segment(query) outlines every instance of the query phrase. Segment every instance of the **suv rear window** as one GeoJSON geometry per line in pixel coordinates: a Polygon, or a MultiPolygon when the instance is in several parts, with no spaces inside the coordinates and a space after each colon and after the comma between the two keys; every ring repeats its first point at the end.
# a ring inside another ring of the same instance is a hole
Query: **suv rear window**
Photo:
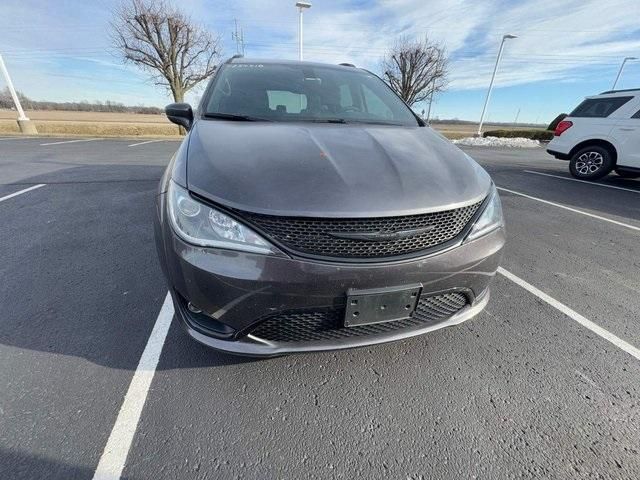
{"type": "Polygon", "coordinates": [[[623,105],[633,98],[633,96],[626,96],[622,97],[613,97],[590,99],[585,100],[573,110],[569,116],[574,117],[606,118],[623,105]]]}
{"type": "Polygon", "coordinates": [[[640,110],[634,114],[631,118],[636,119],[640,119],[640,110]]]}

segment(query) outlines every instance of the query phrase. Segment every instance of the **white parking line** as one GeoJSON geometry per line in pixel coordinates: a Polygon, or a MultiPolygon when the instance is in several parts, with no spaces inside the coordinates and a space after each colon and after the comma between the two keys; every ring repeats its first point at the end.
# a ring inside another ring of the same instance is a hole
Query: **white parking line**
{"type": "Polygon", "coordinates": [[[34,138],[32,137],[2,137],[1,136],[0,141],[7,140],[12,140],[26,138],[34,138]]]}
{"type": "Polygon", "coordinates": [[[129,147],[133,147],[141,145],[143,145],[152,143],[161,142],[165,140],[148,140],[150,141],[146,141],[129,145],[127,146],[129,147]]]}
{"type": "MultiPolygon", "coordinates": [[[[155,372],[173,316],[174,310],[170,295],[168,292],[166,297],[126,394],[115,423],[94,474],[93,480],[116,480],[120,478],[125,465],[126,461],[155,372]]],[[[640,361],[640,350],[566,306],[510,272],[499,266],[498,273],[517,284],[588,329],[634,357],[640,361]]]]}
{"type": "Polygon", "coordinates": [[[505,277],[523,288],[572,319],[591,331],[637,359],[640,360],[640,350],[634,346],[576,312],[562,303],[546,294],[519,277],[499,266],[498,272],[505,277]]]}
{"type": "Polygon", "coordinates": [[[55,145],[71,143],[86,142],[94,141],[99,140],[103,140],[100,138],[93,138],[89,139],[80,139],[64,141],[46,143],[40,144],[40,146],[44,146],[55,145]]]}
{"type": "Polygon", "coordinates": [[[119,479],[125,464],[147,396],[173,316],[174,310],[170,295],[168,292],[131,382],[122,404],[117,418],[94,474],[93,480],[115,480],[119,479]]]}
{"type": "Polygon", "coordinates": [[[496,186],[497,190],[504,191],[543,203],[587,216],[596,219],[614,224],[637,231],[640,231],[640,227],[628,224],[604,217],[590,213],[580,210],[561,204],[553,202],[519,192],[508,189],[501,187],[496,186]]]}
{"type": "Polygon", "coordinates": [[[47,184],[38,184],[24,189],[2,197],[0,197],[0,202],[28,192],[44,186],[47,184]]]}
{"type": "Polygon", "coordinates": [[[582,183],[604,187],[614,189],[636,193],[640,193],[640,190],[636,190],[628,188],[604,184],[591,181],[587,181],[578,179],[570,178],[558,175],[556,175],[540,172],[528,170],[524,170],[524,172],[538,175],[556,178],[564,180],[582,183]]]}

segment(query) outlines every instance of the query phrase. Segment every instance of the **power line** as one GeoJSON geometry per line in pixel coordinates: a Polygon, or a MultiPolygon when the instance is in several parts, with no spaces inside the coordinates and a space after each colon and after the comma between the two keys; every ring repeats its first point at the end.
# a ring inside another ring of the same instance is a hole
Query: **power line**
{"type": "MultiPolygon", "coordinates": [[[[83,60],[91,60],[99,58],[117,58],[116,53],[98,49],[67,48],[69,49],[45,49],[30,51],[21,51],[9,50],[4,54],[8,57],[23,59],[60,57],[68,57],[83,60]]],[[[553,54],[523,53],[516,56],[505,57],[505,61],[518,62],[540,61],[544,63],[584,62],[588,61],[600,64],[609,62],[618,64],[622,55],[603,55],[553,54]]],[[[331,47],[308,45],[307,49],[321,53],[382,53],[388,50],[379,48],[353,47],[343,50],[331,47]]],[[[237,49],[240,53],[244,52],[245,45],[250,45],[258,49],[287,50],[292,50],[296,44],[290,43],[245,43],[239,40],[237,49]]],[[[459,56],[456,53],[466,53],[457,51],[450,58],[451,63],[464,63],[491,60],[494,55],[487,53],[459,56]]]]}
{"type": "MultiPolygon", "coordinates": [[[[54,25],[44,24],[36,24],[29,22],[14,22],[9,25],[3,25],[3,31],[47,30],[88,30],[93,31],[104,28],[104,24],[89,24],[85,22],[73,23],[58,23],[54,25]]],[[[421,30],[425,29],[436,31],[451,31],[452,25],[445,25],[436,28],[435,25],[462,14],[461,10],[453,9],[449,6],[445,8],[419,17],[412,17],[412,21],[416,24],[416,29],[422,22],[431,21],[425,26],[420,26],[421,30]],[[445,15],[433,19],[443,13],[445,15]]],[[[525,25],[516,25],[509,26],[509,30],[516,30],[522,35],[528,32],[555,33],[567,33],[566,27],[550,28],[531,28],[525,25]]],[[[367,22],[325,22],[311,19],[305,24],[309,27],[317,26],[322,27],[330,26],[335,27],[350,27],[367,25],[367,22]]],[[[597,29],[571,29],[570,33],[606,33],[619,32],[630,33],[628,28],[611,29],[607,28],[597,29]]],[[[259,20],[252,21],[244,21],[245,25],[263,26],[267,25],[280,26],[292,26],[290,21],[259,20]]],[[[210,23],[223,26],[224,20],[210,23]]]]}
{"type": "Polygon", "coordinates": [[[28,48],[24,47],[20,47],[11,49],[3,49],[4,52],[21,53],[39,52],[40,51],[48,52],[67,51],[74,51],[99,50],[103,51],[106,47],[103,45],[97,45],[92,47],[73,47],[51,48],[46,48],[30,47],[28,48]]]}
{"type": "MultiPolygon", "coordinates": [[[[523,53],[516,56],[505,57],[505,61],[512,63],[527,64],[540,64],[578,66],[577,64],[588,62],[599,65],[618,65],[620,55],[590,55],[568,54],[523,53]]],[[[87,61],[103,61],[100,59],[114,60],[118,57],[114,53],[104,49],[96,49],[92,47],[74,47],[70,48],[46,49],[35,49],[31,51],[25,51],[9,50],[6,56],[10,58],[27,60],[29,59],[68,58],[87,61]]],[[[307,46],[309,51],[319,54],[342,54],[346,56],[353,54],[366,54],[361,56],[373,58],[386,51],[386,49],[365,47],[354,47],[344,50],[340,50],[327,46],[320,46],[311,44],[307,46]]],[[[493,56],[487,53],[478,54],[468,51],[460,50],[455,52],[450,58],[451,64],[459,64],[488,61],[492,60],[493,56]],[[458,57],[459,54],[467,54],[462,57],[458,57]]],[[[295,48],[295,44],[291,42],[265,43],[254,42],[246,44],[238,32],[238,51],[243,53],[245,45],[251,45],[260,49],[265,49],[277,51],[291,51],[295,48]]]]}
{"type": "MultiPolygon", "coordinates": [[[[537,59],[553,61],[575,61],[586,60],[590,61],[611,60],[618,60],[621,55],[583,55],[573,54],[569,55],[555,54],[550,54],[525,53],[518,54],[518,58],[525,59],[537,59]]],[[[333,47],[319,46],[311,44],[307,44],[304,48],[318,52],[337,53],[360,52],[368,53],[383,52],[389,51],[383,48],[359,47],[349,47],[342,50],[333,47]]],[[[247,44],[248,45],[262,49],[272,49],[276,50],[291,49],[295,47],[295,43],[284,42],[272,43],[266,43],[252,42],[247,44]]],[[[451,62],[474,61],[488,59],[493,59],[493,53],[484,53],[460,58],[456,58],[455,54],[466,53],[465,50],[456,50],[451,58],[451,62]]],[[[505,59],[513,59],[516,57],[505,57],[505,59]]]]}
{"type": "MultiPolygon", "coordinates": [[[[532,55],[541,57],[582,58],[589,59],[600,58],[619,59],[624,53],[617,55],[602,55],[556,54],[534,53],[530,54],[524,53],[519,53],[518,56],[525,56],[532,55]]],[[[474,58],[478,58],[485,55],[492,58],[495,56],[492,52],[464,49],[458,49],[451,52],[455,55],[467,54],[474,58]]],[[[389,48],[379,48],[367,46],[345,46],[342,51],[386,52],[389,48]]],[[[298,44],[294,42],[276,42],[270,43],[252,42],[246,44],[252,46],[269,48],[273,48],[277,46],[289,46],[294,47],[298,44]]],[[[307,47],[319,50],[329,50],[333,52],[338,52],[337,47],[325,46],[321,46],[313,44],[305,43],[305,50],[307,47]]]]}
{"type": "MultiPolygon", "coordinates": [[[[149,80],[136,79],[130,78],[126,80],[109,78],[102,78],[100,79],[108,83],[114,83],[129,84],[133,83],[146,84],[154,83],[153,81],[149,80]]],[[[56,77],[71,79],[84,80],[95,81],[96,77],[78,75],[64,74],[51,73],[47,73],[46,75],[56,77]]]]}

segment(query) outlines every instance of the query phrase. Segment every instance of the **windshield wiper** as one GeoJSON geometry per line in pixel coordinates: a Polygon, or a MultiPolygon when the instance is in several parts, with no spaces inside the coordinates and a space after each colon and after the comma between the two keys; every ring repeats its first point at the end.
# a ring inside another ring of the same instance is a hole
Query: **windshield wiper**
{"type": "Polygon", "coordinates": [[[322,118],[318,119],[306,120],[315,123],[325,123],[348,124],[359,124],[382,125],[400,126],[403,124],[392,122],[371,120],[353,119],[347,120],[343,118],[333,118],[323,119],[322,118]]]}
{"type": "Polygon", "coordinates": [[[397,126],[402,126],[403,124],[401,123],[391,122],[379,120],[380,121],[374,120],[359,120],[354,122],[354,123],[358,123],[374,125],[378,125],[397,126]]]}
{"type": "Polygon", "coordinates": [[[310,120],[314,123],[330,123],[343,124],[347,124],[348,122],[343,118],[328,118],[326,119],[316,119],[310,120]]]}
{"type": "Polygon", "coordinates": [[[217,113],[205,113],[204,116],[206,118],[212,118],[229,120],[238,121],[273,121],[268,119],[239,114],[221,113],[217,113]]]}

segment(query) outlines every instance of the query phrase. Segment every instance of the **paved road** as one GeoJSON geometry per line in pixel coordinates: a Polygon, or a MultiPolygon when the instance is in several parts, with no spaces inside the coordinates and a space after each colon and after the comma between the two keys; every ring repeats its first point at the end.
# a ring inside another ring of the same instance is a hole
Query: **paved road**
{"type": "MultiPolygon", "coordinates": [[[[171,326],[133,438],[122,474],[122,479],[303,478],[637,478],[640,474],[640,361],[617,345],[588,329],[501,274],[497,276],[488,309],[471,322],[400,343],[348,351],[255,361],[213,352],[190,341],[175,322],[171,326]]],[[[0,479],[92,479],[164,300],[166,288],[156,259],[151,230],[154,188],[177,142],[156,142],[130,147],[135,141],[110,140],[64,143],[67,139],[19,139],[0,142],[0,199],[39,184],[46,184],[0,202],[0,479]]],[[[501,192],[510,237],[502,267],[629,344],[640,347],[640,182],[609,177],[600,186],[567,180],[566,164],[549,158],[542,150],[482,149],[466,149],[490,171],[501,192]]]]}

